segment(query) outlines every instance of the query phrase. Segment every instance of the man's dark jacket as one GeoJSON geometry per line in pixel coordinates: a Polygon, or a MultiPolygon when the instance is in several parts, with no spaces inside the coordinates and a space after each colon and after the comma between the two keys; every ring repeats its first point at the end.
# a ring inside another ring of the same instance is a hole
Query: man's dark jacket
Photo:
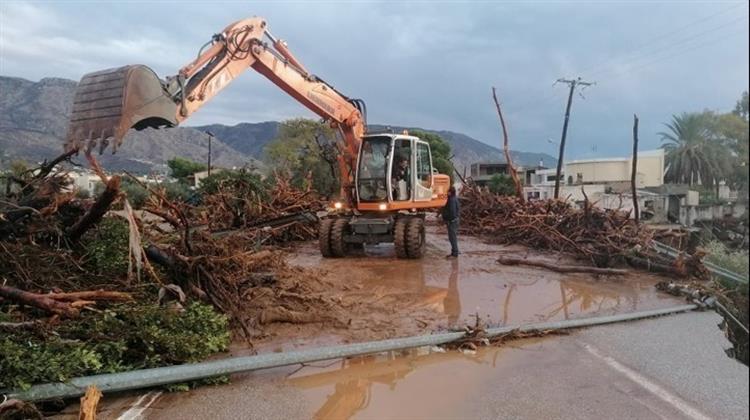
{"type": "Polygon", "coordinates": [[[456,195],[449,195],[446,205],[442,208],[442,217],[445,222],[450,222],[456,220],[459,216],[459,211],[460,209],[458,200],[456,195]]]}

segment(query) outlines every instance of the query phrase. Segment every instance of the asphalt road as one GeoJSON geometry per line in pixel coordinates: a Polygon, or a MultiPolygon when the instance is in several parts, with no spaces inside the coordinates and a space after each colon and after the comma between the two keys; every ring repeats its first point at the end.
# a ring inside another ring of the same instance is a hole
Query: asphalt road
{"type": "MultiPolygon", "coordinates": [[[[501,348],[485,348],[474,354],[463,354],[457,351],[435,352],[426,350],[338,362],[326,367],[286,368],[238,376],[228,385],[201,388],[185,393],[164,394],[157,399],[143,398],[129,418],[165,419],[198,418],[253,419],[340,418],[389,419],[458,418],[557,419],[748,419],[748,368],[725,356],[723,350],[728,344],[716,326],[720,318],[712,312],[693,313],[586,329],[566,335],[515,341],[501,348]]],[[[105,411],[104,418],[118,418],[123,412],[105,411]]]]}

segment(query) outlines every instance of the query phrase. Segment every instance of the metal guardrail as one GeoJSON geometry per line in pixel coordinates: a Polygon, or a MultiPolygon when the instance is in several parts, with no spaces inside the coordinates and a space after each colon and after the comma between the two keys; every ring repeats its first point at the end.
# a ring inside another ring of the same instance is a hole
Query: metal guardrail
{"type": "MultiPolygon", "coordinates": [[[[734,283],[748,284],[748,278],[717,265],[708,261],[704,261],[703,263],[709,271],[712,274],[734,283]]],[[[652,246],[657,252],[672,258],[678,258],[682,252],[658,241],[652,241],[652,246]]]]}
{"type": "MultiPolygon", "coordinates": [[[[95,385],[104,394],[196,380],[243,372],[339,358],[399,350],[417,347],[441,345],[468,337],[467,332],[450,332],[440,334],[424,335],[378,341],[333,346],[285,352],[233,357],[196,363],[74,378],[65,383],[51,383],[35,385],[26,390],[9,391],[6,398],[34,401],[62,398],[72,398],[84,395],[88,386],[95,385]]],[[[700,308],[698,304],[688,304],[668,308],[590,318],[586,318],[498,327],[486,330],[486,338],[515,332],[532,332],[556,330],[562,330],[631,321],[686,312],[700,308]]]]}

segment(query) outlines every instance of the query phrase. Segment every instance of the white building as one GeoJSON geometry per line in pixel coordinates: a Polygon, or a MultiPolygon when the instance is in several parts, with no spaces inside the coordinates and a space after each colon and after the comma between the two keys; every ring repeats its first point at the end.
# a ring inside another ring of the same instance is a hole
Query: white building
{"type": "Polygon", "coordinates": [[[101,180],[98,175],[92,172],[88,171],[72,171],[68,173],[68,177],[71,179],[72,183],[71,187],[76,190],[83,191],[89,194],[93,194],[95,190],[97,184],[101,184],[101,180]]]}

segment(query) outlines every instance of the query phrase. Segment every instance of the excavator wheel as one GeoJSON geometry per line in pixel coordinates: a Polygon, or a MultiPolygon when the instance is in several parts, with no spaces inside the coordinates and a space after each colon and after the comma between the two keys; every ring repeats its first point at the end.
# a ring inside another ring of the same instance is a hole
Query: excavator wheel
{"type": "Polygon", "coordinates": [[[321,219],[319,226],[319,245],[321,254],[324,258],[328,258],[333,257],[331,246],[331,230],[334,220],[335,219],[321,219]]]}
{"type": "Polygon", "coordinates": [[[348,219],[342,218],[335,219],[332,225],[330,233],[330,244],[331,252],[333,257],[342,257],[346,256],[347,250],[347,245],[344,240],[344,236],[348,226],[348,219]]]}
{"type": "Polygon", "coordinates": [[[410,219],[406,227],[406,251],[408,258],[415,259],[423,258],[425,244],[425,232],[424,219],[417,217],[415,217],[410,219]]]}
{"type": "Polygon", "coordinates": [[[406,240],[406,231],[407,223],[410,219],[401,218],[396,220],[394,228],[394,243],[396,255],[399,258],[408,258],[406,240]]]}

